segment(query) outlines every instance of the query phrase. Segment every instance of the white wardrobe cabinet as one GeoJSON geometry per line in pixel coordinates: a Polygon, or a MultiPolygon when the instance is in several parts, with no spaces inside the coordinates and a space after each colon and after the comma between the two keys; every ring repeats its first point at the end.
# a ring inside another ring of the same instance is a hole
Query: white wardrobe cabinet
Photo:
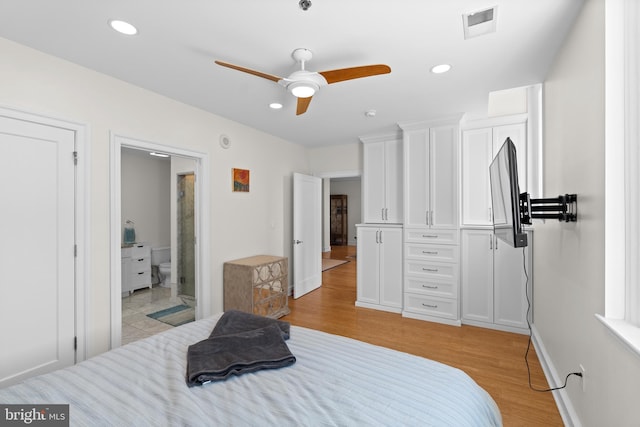
{"type": "Polygon", "coordinates": [[[379,226],[366,224],[357,224],[357,295],[356,306],[400,313],[402,309],[402,225],[379,226]]]}
{"type": "Polygon", "coordinates": [[[459,123],[460,117],[452,117],[438,122],[399,124],[403,132],[404,181],[404,293],[403,316],[424,320],[460,325],[459,310],[459,267],[458,157],[459,123]]]}
{"type": "Polygon", "coordinates": [[[526,119],[520,119],[515,123],[489,127],[485,127],[463,130],[461,143],[462,221],[462,226],[483,226],[492,224],[491,199],[489,171],[489,167],[494,157],[502,146],[507,137],[511,138],[516,147],[518,159],[518,174],[521,193],[527,191],[528,164],[527,155],[527,136],[526,119]]]}
{"type": "Polygon", "coordinates": [[[405,125],[399,125],[403,128],[404,176],[404,225],[408,228],[418,227],[437,228],[458,228],[457,153],[459,127],[456,124],[423,129],[405,125]]]}
{"type": "MultiPolygon", "coordinates": [[[[532,262],[531,258],[533,241],[532,233],[528,232],[529,247],[523,248],[514,248],[495,237],[492,230],[464,229],[462,233],[461,269],[462,309],[462,323],[520,333],[528,333],[527,315],[529,302],[533,303],[532,292],[532,262]]],[[[532,309],[529,314],[531,320],[532,309]]]]}
{"type": "Polygon", "coordinates": [[[362,193],[363,203],[363,219],[365,223],[402,223],[403,215],[402,210],[403,206],[402,171],[402,141],[399,134],[393,134],[366,138],[361,138],[363,145],[363,179],[362,183],[363,189],[362,193]]]}

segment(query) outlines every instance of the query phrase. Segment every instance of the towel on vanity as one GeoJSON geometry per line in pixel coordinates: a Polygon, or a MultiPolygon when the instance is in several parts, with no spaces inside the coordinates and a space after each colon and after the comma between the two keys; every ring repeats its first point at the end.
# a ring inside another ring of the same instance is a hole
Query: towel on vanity
{"type": "Polygon", "coordinates": [[[187,358],[187,385],[191,387],[205,384],[209,382],[224,380],[233,375],[239,375],[265,369],[274,369],[292,365],[296,361],[285,342],[285,327],[287,339],[289,335],[289,323],[240,312],[227,312],[221,317],[209,338],[188,347],[187,358]]]}

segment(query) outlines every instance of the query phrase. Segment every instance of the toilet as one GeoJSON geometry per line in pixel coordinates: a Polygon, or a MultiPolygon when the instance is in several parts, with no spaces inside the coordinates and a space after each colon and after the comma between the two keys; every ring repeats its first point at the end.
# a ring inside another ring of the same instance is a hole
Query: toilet
{"type": "Polygon", "coordinates": [[[164,287],[170,287],[171,281],[171,262],[164,262],[159,264],[159,277],[161,280],[161,286],[164,287]]]}
{"type": "Polygon", "coordinates": [[[151,249],[151,264],[157,268],[159,282],[162,287],[170,287],[171,283],[171,247],[158,247],[151,249]]]}

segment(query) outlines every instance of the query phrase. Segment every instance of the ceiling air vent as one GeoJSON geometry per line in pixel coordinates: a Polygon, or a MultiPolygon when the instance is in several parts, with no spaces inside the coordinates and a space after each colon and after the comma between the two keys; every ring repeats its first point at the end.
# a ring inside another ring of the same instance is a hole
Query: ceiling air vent
{"type": "Polygon", "coordinates": [[[463,18],[464,38],[467,39],[491,33],[496,31],[497,11],[497,5],[495,7],[466,14],[463,14],[463,18]]]}

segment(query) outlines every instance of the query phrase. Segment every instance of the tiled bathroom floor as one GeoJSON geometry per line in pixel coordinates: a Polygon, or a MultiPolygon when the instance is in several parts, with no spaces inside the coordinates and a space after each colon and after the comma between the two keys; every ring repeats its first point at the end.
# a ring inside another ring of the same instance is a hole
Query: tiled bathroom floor
{"type": "Polygon", "coordinates": [[[170,293],[171,289],[158,286],[155,286],[151,289],[147,288],[138,290],[127,296],[122,298],[122,337],[121,341],[122,345],[141,339],[172,328],[172,326],[151,318],[146,315],[148,314],[180,304],[176,302],[170,302],[170,293]]]}

